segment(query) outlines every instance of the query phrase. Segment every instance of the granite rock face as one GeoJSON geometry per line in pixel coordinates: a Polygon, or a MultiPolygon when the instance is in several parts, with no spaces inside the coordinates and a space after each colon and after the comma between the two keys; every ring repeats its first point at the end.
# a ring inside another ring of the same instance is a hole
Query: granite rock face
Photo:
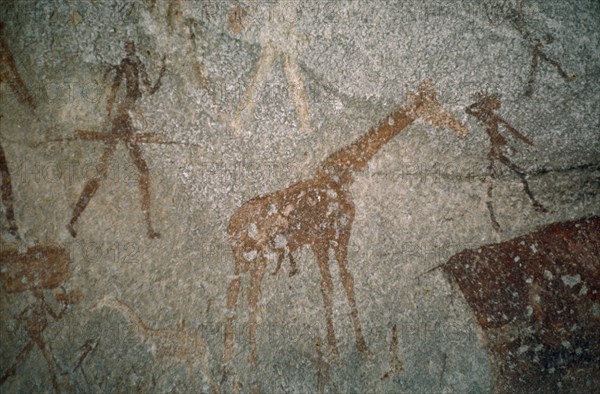
{"type": "Polygon", "coordinates": [[[576,221],[551,224],[538,231],[497,244],[484,246],[476,250],[465,250],[453,256],[441,269],[457,284],[484,331],[486,346],[493,359],[498,392],[526,391],[534,392],[565,391],[591,392],[600,382],[600,218],[596,216],[576,221]]]}
{"type": "Polygon", "coordinates": [[[549,241],[537,241],[539,254],[514,246],[521,257],[539,255],[539,266],[527,264],[528,277],[518,275],[506,257],[481,256],[478,272],[433,270],[461,251],[515,239],[550,225],[594,217],[600,213],[600,113],[600,7],[597,1],[371,1],[139,0],[127,1],[0,1],[0,322],[0,391],[5,392],[455,392],[532,391],[538,387],[578,393],[594,384],[588,374],[599,354],[591,329],[597,321],[597,266],[581,266],[596,243],[572,238],[596,222],[545,234],[549,241]],[[496,286],[494,274],[503,274],[512,299],[496,286]]]}

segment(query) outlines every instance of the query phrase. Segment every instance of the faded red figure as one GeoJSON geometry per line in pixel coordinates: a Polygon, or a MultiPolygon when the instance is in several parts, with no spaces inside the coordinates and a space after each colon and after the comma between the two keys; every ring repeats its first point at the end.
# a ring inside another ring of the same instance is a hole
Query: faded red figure
{"type": "Polygon", "coordinates": [[[36,105],[34,100],[27,88],[18,71],[10,48],[4,39],[4,22],[0,21],[0,85],[6,83],[10,89],[14,94],[19,102],[28,106],[32,113],[35,113],[36,105]]]}
{"type": "Polygon", "coordinates": [[[109,133],[80,130],[76,132],[78,138],[105,142],[106,146],[96,167],[97,175],[88,180],[74,208],[72,216],[67,228],[72,236],[76,237],[77,233],[74,226],[81,215],[99,188],[100,182],[108,176],[108,169],[118,143],[123,142],[128,150],[132,160],[139,172],[139,186],[141,197],[141,208],[147,228],[147,236],[152,239],[160,237],[160,233],[156,232],[152,226],[150,208],[151,202],[149,169],[138,144],[153,137],[152,133],[137,134],[132,121],[130,113],[138,100],[143,96],[140,87],[140,81],[150,96],[160,88],[161,79],[165,71],[164,58],[157,82],[153,87],[150,82],[144,65],[136,54],[134,42],[127,42],[125,46],[126,56],[121,62],[119,66],[115,66],[116,74],[113,81],[111,94],[108,100],[107,111],[110,118],[119,88],[125,78],[125,96],[118,107],[116,116],[112,120],[112,129],[109,133]]]}
{"type": "MultiPolygon", "coordinates": [[[[18,71],[10,48],[4,39],[4,22],[0,21],[0,86],[5,83],[14,94],[20,103],[28,106],[34,116],[36,107],[35,102],[28,90],[18,71]]],[[[7,220],[10,234],[17,237],[18,233],[18,228],[16,223],[13,205],[13,198],[12,187],[9,169],[4,150],[0,143],[0,161],[1,189],[2,203],[4,207],[6,220],[7,220]]]]}
{"type": "Polygon", "coordinates": [[[574,79],[574,76],[569,76],[563,69],[559,62],[549,57],[544,51],[544,46],[554,42],[554,37],[548,33],[544,34],[542,39],[534,38],[528,28],[526,18],[523,9],[525,1],[519,0],[514,7],[508,6],[506,13],[503,18],[508,21],[513,28],[519,33],[528,47],[532,57],[531,59],[529,76],[525,94],[528,98],[532,96],[537,71],[541,62],[545,62],[554,67],[562,78],[567,81],[574,79]]]}
{"type": "Polygon", "coordinates": [[[525,171],[516,165],[509,159],[505,153],[505,148],[508,143],[507,139],[500,133],[499,127],[502,126],[514,136],[529,145],[534,145],[532,141],[519,132],[500,116],[493,112],[497,110],[501,107],[501,103],[500,99],[496,94],[488,95],[480,92],[477,96],[478,101],[471,105],[465,108],[466,113],[475,117],[483,124],[490,139],[491,146],[488,155],[489,163],[488,170],[489,176],[493,179],[488,184],[487,194],[489,199],[486,203],[489,213],[493,228],[497,231],[501,231],[501,227],[497,221],[494,212],[492,199],[493,195],[494,180],[498,177],[498,172],[496,166],[497,162],[501,163],[518,175],[522,182],[526,193],[535,209],[540,212],[547,212],[547,209],[539,202],[535,198],[529,187],[527,179],[528,175],[525,171]]]}

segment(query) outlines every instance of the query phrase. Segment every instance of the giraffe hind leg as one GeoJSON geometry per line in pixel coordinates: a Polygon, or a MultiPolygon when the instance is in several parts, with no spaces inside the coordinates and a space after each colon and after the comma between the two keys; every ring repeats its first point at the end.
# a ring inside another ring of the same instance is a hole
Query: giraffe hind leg
{"type": "Polygon", "coordinates": [[[328,250],[326,246],[317,246],[313,248],[321,274],[321,288],[324,304],[327,329],[327,336],[328,342],[333,354],[337,357],[338,353],[337,344],[333,324],[333,284],[329,267],[328,254],[328,250]]]}
{"type": "Polygon", "coordinates": [[[369,352],[363,336],[354,291],[354,279],[347,267],[347,252],[348,240],[346,236],[344,239],[338,241],[337,245],[335,247],[335,254],[340,274],[351,310],[351,316],[354,330],[357,349],[362,352],[369,352]]]}

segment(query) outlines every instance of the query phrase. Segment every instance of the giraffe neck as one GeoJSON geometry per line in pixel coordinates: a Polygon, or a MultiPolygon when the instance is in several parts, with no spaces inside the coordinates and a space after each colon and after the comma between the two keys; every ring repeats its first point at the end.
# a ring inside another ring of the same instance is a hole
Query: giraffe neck
{"type": "Polygon", "coordinates": [[[404,106],[389,115],[375,127],[349,145],[335,152],[325,159],[319,167],[318,172],[339,172],[344,173],[349,170],[356,171],[361,171],[380,149],[416,119],[414,111],[419,104],[411,106],[404,106]]]}

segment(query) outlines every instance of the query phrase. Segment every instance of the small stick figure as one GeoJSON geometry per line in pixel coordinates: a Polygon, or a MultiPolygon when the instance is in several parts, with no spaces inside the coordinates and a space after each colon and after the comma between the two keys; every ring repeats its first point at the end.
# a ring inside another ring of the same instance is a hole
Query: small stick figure
{"type": "Polygon", "coordinates": [[[535,209],[540,212],[547,212],[547,209],[540,203],[535,198],[529,187],[527,179],[527,173],[522,169],[513,163],[504,153],[504,147],[508,144],[507,140],[499,131],[499,125],[503,126],[515,137],[529,145],[534,145],[532,141],[523,135],[502,118],[493,112],[501,107],[501,102],[497,95],[488,95],[480,92],[476,97],[479,101],[465,108],[466,113],[475,117],[486,127],[486,131],[490,139],[491,146],[488,155],[489,162],[488,173],[492,180],[488,184],[487,196],[489,200],[486,202],[493,228],[497,231],[502,230],[496,219],[492,204],[493,184],[498,175],[496,167],[496,162],[503,164],[518,175],[522,182],[526,193],[535,209]]]}
{"type": "Polygon", "coordinates": [[[568,81],[574,79],[564,71],[559,63],[553,59],[549,58],[547,54],[543,50],[545,44],[550,44],[554,41],[554,37],[551,34],[547,33],[544,37],[543,41],[539,39],[535,39],[531,45],[532,56],[529,79],[525,93],[526,97],[531,97],[533,94],[533,86],[535,82],[535,77],[540,60],[544,61],[555,67],[562,78],[568,81]]]}
{"type": "Polygon", "coordinates": [[[535,81],[535,77],[539,66],[540,60],[546,62],[555,67],[562,78],[568,81],[574,79],[574,76],[570,76],[565,72],[557,61],[551,58],[543,51],[544,45],[550,44],[554,41],[554,37],[548,33],[544,35],[543,39],[533,38],[527,26],[527,22],[523,10],[524,1],[518,1],[515,7],[506,4],[507,10],[503,18],[508,21],[511,25],[522,37],[528,46],[532,56],[530,64],[530,69],[528,81],[525,93],[527,97],[533,96],[533,88],[535,81]]]}
{"type": "MultiPolygon", "coordinates": [[[[144,65],[136,54],[134,42],[126,42],[125,47],[127,55],[121,62],[119,66],[115,66],[116,72],[107,106],[108,116],[111,116],[113,105],[124,76],[125,78],[126,94],[118,109],[117,114],[112,121],[112,130],[108,133],[101,133],[90,131],[78,131],[78,138],[105,141],[106,147],[97,164],[98,175],[88,180],[74,208],[71,220],[67,226],[68,230],[73,237],[77,235],[74,226],[79,218],[98,189],[101,181],[107,177],[109,165],[113,157],[118,141],[123,142],[129,151],[130,155],[140,174],[139,185],[141,196],[141,207],[147,227],[147,236],[151,239],[160,237],[160,233],[154,231],[151,223],[150,210],[150,179],[148,167],[138,143],[140,141],[132,122],[129,112],[143,95],[140,89],[140,78],[149,95],[153,94],[159,89],[162,77],[165,71],[165,58],[162,59],[163,64],[156,83],[153,87],[150,82],[144,65]]],[[[141,137],[148,137],[146,134],[141,137]]]]}

